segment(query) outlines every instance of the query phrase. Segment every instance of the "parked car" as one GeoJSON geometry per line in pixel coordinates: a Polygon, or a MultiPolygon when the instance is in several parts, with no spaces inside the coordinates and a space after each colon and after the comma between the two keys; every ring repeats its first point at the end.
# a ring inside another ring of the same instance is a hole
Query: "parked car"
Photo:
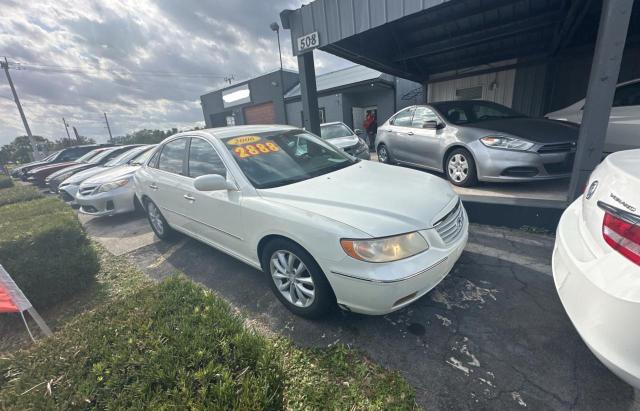
{"type": "Polygon", "coordinates": [[[100,154],[104,152],[110,148],[106,147],[94,149],[83,156],[72,162],[69,162],[71,165],[65,167],[53,173],[45,178],[45,184],[49,185],[50,189],[56,192],[55,187],[51,187],[49,184],[50,180],[65,172],[64,170],[69,169],[76,167],[80,167],[86,165],[88,165],[90,161],[96,158],[100,154]]]}
{"type": "Polygon", "coordinates": [[[109,148],[97,155],[87,161],[81,162],[80,159],[76,162],[80,164],[77,164],[66,167],[51,174],[44,179],[51,192],[57,193],[59,185],[64,181],[80,172],[105,166],[108,163],[137,147],[141,146],[138,144],[135,145],[129,145],[113,147],[109,148]]]}
{"type": "Polygon", "coordinates": [[[342,149],[348,154],[361,159],[370,160],[369,148],[366,142],[357,135],[345,124],[341,122],[321,123],[321,137],[335,146],[342,149]]]}
{"type": "Polygon", "coordinates": [[[42,160],[29,163],[16,168],[13,171],[12,176],[27,181],[27,172],[35,168],[52,164],[68,162],[74,161],[89,152],[97,148],[109,147],[113,144],[89,144],[91,145],[76,146],[70,147],[54,152],[42,160]]]}
{"type": "Polygon", "coordinates": [[[139,203],[137,202],[131,181],[133,173],[139,168],[142,163],[148,160],[155,146],[151,145],[133,149],[108,163],[103,167],[86,170],[73,176],[61,185],[60,191],[62,199],[73,205],[79,205],[81,213],[97,216],[107,216],[134,211],[139,203]]]}
{"type": "Polygon", "coordinates": [[[44,165],[55,159],[59,152],[59,150],[50,154],[44,158],[40,160],[31,162],[14,167],[11,171],[10,176],[14,178],[22,178],[23,174],[30,169],[39,166],[44,165]]]}
{"type": "Polygon", "coordinates": [[[640,316],[640,203],[640,150],[630,150],[611,154],[593,171],[585,193],[568,207],[563,214],[558,227],[552,262],[554,281],[564,308],[583,340],[594,354],[613,372],[636,388],[640,388],[640,329],[637,322],[640,316]]]}
{"type": "Polygon", "coordinates": [[[458,259],[467,241],[468,220],[462,204],[447,182],[435,176],[412,170],[356,159],[306,131],[287,126],[239,126],[181,133],[164,140],[150,160],[137,171],[134,177],[136,192],[145,209],[152,229],[162,239],[169,238],[174,230],[196,238],[266,273],[274,293],[288,309],[301,316],[319,317],[337,303],[343,309],[366,314],[384,314],[401,308],[420,298],[444,278],[458,259]],[[416,196],[416,192],[429,192],[430,196],[416,196]]]}
{"type": "MultiPolygon", "coordinates": [[[[604,153],[608,154],[616,151],[640,148],[640,78],[632,81],[619,84],[616,89],[610,115],[609,124],[605,141],[604,153]]],[[[585,98],[565,108],[547,114],[546,117],[554,119],[576,123],[581,123],[585,102],[585,98]]]]}
{"type": "Polygon", "coordinates": [[[71,147],[61,150],[55,158],[45,164],[31,168],[24,173],[23,180],[32,182],[37,185],[41,186],[45,186],[45,178],[50,174],[61,169],[75,164],[78,159],[91,151],[95,149],[111,147],[113,145],[107,144],[95,144],[93,145],[88,145],[71,147]]]}
{"type": "Polygon", "coordinates": [[[477,181],[494,182],[514,182],[566,178],[571,175],[579,127],[574,124],[541,118],[531,118],[496,103],[478,100],[467,101],[446,101],[405,108],[393,116],[378,129],[376,146],[379,160],[386,163],[396,163],[444,172],[451,183],[458,186],[473,186],[477,181]]]}

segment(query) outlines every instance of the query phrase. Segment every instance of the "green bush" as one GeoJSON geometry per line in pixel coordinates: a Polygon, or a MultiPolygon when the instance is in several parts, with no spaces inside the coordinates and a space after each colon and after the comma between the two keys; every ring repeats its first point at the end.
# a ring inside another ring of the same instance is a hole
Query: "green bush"
{"type": "MultiPolygon", "coordinates": [[[[0,207],[5,205],[12,204],[20,202],[27,201],[44,197],[38,190],[31,186],[19,185],[0,190],[0,207]]],[[[1,179],[0,182],[1,185],[1,179]]]]}
{"type": "MultiPolygon", "coordinates": [[[[13,186],[14,185],[12,179],[9,177],[2,175],[0,175],[0,189],[8,188],[13,186]]],[[[1,168],[0,170],[1,172],[1,168]]]]}
{"type": "MultiPolygon", "coordinates": [[[[172,277],[159,284],[147,285],[131,294],[123,294],[72,321],[50,338],[28,350],[0,358],[0,409],[167,409],[263,410],[302,409],[416,410],[413,391],[399,375],[385,370],[343,345],[336,345],[329,349],[301,349],[287,339],[266,337],[246,328],[243,319],[234,314],[227,304],[212,293],[184,278],[172,277]]],[[[110,274],[104,279],[109,281],[118,274],[110,274]]],[[[101,269],[101,274],[109,264],[107,260],[101,269]]]]}
{"type": "Polygon", "coordinates": [[[68,296],[88,286],[91,282],[99,267],[97,256],[85,234],[73,210],[54,197],[7,205],[0,208],[0,261],[35,307],[43,307],[63,300],[68,296]]]}

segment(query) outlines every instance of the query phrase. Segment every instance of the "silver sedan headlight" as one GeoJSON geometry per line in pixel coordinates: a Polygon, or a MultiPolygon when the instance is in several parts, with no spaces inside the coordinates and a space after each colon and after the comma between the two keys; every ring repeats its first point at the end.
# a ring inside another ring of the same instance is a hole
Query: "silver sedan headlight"
{"type": "Polygon", "coordinates": [[[127,178],[128,179],[123,179],[103,184],[99,187],[97,191],[98,193],[111,191],[117,188],[125,186],[131,181],[127,178]]]}
{"type": "Polygon", "coordinates": [[[353,258],[364,261],[376,263],[389,262],[399,260],[413,256],[429,249],[427,241],[417,232],[413,232],[396,236],[372,239],[342,239],[340,242],[345,253],[353,258]]]}
{"type": "Polygon", "coordinates": [[[525,140],[507,136],[499,135],[491,135],[480,138],[480,141],[486,146],[492,148],[525,151],[533,147],[534,143],[525,140]]]}

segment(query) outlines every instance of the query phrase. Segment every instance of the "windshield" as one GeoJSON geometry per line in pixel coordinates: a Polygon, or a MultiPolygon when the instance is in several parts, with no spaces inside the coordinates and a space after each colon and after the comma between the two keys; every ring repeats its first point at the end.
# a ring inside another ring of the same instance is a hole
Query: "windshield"
{"type": "Polygon", "coordinates": [[[512,118],[526,117],[526,116],[500,104],[486,101],[448,101],[450,102],[433,103],[433,105],[450,123],[457,124],[469,124],[489,120],[512,118]]]}
{"type": "Polygon", "coordinates": [[[97,149],[95,150],[90,151],[76,160],[75,161],[77,162],[86,163],[90,162],[88,161],[95,156],[103,151],[105,149],[97,149]]]}
{"type": "Polygon", "coordinates": [[[57,156],[58,155],[60,151],[56,151],[56,152],[50,154],[41,160],[39,161],[47,161],[51,160],[57,156]]]}
{"type": "Polygon", "coordinates": [[[145,147],[145,150],[140,154],[138,151],[138,155],[129,163],[132,165],[141,165],[147,162],[153,154],[155,152],[154,148],[157,146],[154,145],[145,147]]]}
{"type": "Polygon", "coordinates": [[[331,139],[343,137],[350,136],[354,134],[346,125],[338,123],[338,124],[321,125],[321,137],[324,139],[331,139]]]}
{"type": "Polygon", "coordinates": [[[136,147],[129,150],[121,154],[105,163],[105,167],[112,167],[128,163],[131,160],[136,157],[142,152],[149,149],[151,146],[142,146],[140,147],[136,147]]]}
{"type": "Polygon", "coordinates": [[[116,149],[114,148],[110,148],[112,149],[107,149],[103,151],[96,155],[87,162],[90,164],[99,164],[107,157],[112,154],[112,152],[116,149]]]}
{"type": "Polygon", "coordinates": [[[290,130],[292,131],[265,133],[222,139],[226,147],[250,182],[257,188],[271,188],[294,183],[335,171],[354,164],[358,161],[348,156],[341,151],[334,148],[317,137],[302,130],[290,130]]]}

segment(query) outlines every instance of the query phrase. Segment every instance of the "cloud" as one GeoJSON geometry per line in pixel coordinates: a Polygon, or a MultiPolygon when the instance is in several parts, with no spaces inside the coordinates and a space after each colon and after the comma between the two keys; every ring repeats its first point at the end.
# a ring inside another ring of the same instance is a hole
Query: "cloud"
{"type": "MultiPolygon", "coordinates": [[[[141,128],[187,128],[204,124],[199,99],[200,95],[224,85],[224,77],[233,75],[239,81],[276,68],[279,64],[275,34],[269,28],[270,22],[279,21],[279,13],[282,9],[299,7],[301,0],[258,1],[254,0],[184,0],[180,1],[118,0],[89,1],[81,0],[22,2],[11,0],[0,0],[0,55],[6,55],[16,68],[11,73],[33,133],[55,139],[66,136],[62,121],[62,116],[82,134],[104,142],[108,136],[102,112],[107,112],[113,133],[118,136],[141,128]]],[[[0,83],[0,144],[5,144],[18,135],[24,134],[24,129],[4,77],[0,83]]],[[[319,73],[347,66],[351,63],[319,51],[315,56],[319,73]]],[[[282,31],[283,58],[286,68],[297,69],[296,59],[292,56],[288,31],[282,31]]]]}

